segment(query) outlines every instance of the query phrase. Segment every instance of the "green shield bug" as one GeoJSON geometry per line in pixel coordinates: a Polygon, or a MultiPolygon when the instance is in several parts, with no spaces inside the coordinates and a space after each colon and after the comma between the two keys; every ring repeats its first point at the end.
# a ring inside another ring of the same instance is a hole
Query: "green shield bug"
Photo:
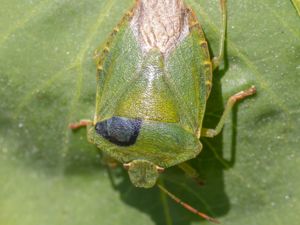
{"type": "Polygon", "coordinates": [[[85,120],[69,125],[72,130],[83,126],[87,127],[88,139],[107,155],[123,164],[128,171],[131,182],[137,187],[150,188],[157,184],[160,189],[174,200],[190,211],[212,222],[218,221],[200,212],[183,202],[167,190],[157,181],[159,176],[166,168],[177,165],[192,178],[197,177],[197,173],[185,162],[197,156],[203,148],[199,140],[200,136],[213,137],[219,134],[230,111],[235,102],[253,94],[257,91],[253,86],[232,96],[228,101],[223,114],[216,128],[212,129],[201,128],[208,98],[212,87],[212,71],[218,67],[223,56],[226,27],[226,0],[220,0],[222,15],[222,25],[218,56],[211,58],[208,49],[208,45],[201,27],[194,13],[180,0],[159,1],[155,0],[138,0],[133,8],[124,17],[114,30],[103,48],[97,50],[95,55],[97,66],[96,108],[94,120],[85,120]]]}

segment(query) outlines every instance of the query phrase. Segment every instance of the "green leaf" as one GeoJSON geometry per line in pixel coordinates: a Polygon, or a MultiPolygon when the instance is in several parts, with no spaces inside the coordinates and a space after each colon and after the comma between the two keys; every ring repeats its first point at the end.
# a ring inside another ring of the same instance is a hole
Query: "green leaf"
{"type": "MultiPolygon", "coordinates": [[[[114,186],[101,162],[99,151],[87,142],[85,129],[72,133],[67,127],[69,123],[84,118],[92,118],[95,98],[95,66],[93,60],[93,50],[102,43],[122,16],[134,2],[130,0],[109,0],[63,1],[33,0],[29,1],[1,0],[0,16],[0,193],[0,225],[37,225],[70,224],[74,225],[117,224],[173,225],[190,224],[209,224],[190,213],[159,192],[157,188],[146,190],[134,188],[128,180],[127,175],[120,167],[112,171],[114,186]]],[[[212,140],[202,138],[205,147],[199,157],[191,161],[207,184],[201,188],[176,168],[169,169],[163,176],[164,185],[176,195],[202,211],[219,219],[223,224],[238,225],[263,225],[284,224],[295,225],[299,223],[300,199],[300,159],[299,155],[300,117],[299,89],[300,81],[300,21],[290,1],[275,0],[228,1],[229,18],[228,23],[226,60],[224,66],[214,74],[214,85],[212,95],[209,100],[205,122],[206,128],[215,126],[229,96],[254,84],[258,90],[257,95],[242,102],[236,107],[222,134],[212,140]]],[[[207,35],[212,52],[217,53],[220,23],[219,1],[201,0],[188,0],[188,4],[195,10],[207,35]]]]}

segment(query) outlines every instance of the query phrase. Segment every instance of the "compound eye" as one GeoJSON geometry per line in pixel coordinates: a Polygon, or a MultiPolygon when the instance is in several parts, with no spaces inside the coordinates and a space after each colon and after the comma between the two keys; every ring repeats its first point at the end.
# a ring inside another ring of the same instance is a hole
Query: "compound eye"
{"type": "Polygon", "coordinates": [[[120,146],[129,146],[135,144],[136,141],[141,127],[142,121],[139,119],[131,119],[120,117],[112,117],[110,119],[96,123],[95,127],[96,133],[100,135],[104,138],[113,143],[120,146]]]}

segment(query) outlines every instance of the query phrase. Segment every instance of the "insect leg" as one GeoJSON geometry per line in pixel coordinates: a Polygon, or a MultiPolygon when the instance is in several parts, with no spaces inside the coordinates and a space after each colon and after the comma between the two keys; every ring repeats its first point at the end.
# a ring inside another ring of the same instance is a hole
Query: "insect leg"
{"type": "Polygon", "coordinates": [[[173,194],[171,193],[161,185],[159,184],[157,184],[157,185],[161,191],[168,195],[169,197],[182,206],[189,211],[211,222],[218,224],[221,223],[218,220],[208,216],[209,215],[203,214],[205,213],[199,212],[199,211],[188,204],[184,202],[173,194]]]}
{"type": "Polygon", "coordinates": [[[69,124],[69,128],[73,130],[80,129],[78,128],[85,127],[93,125],[93,121],[89,120],[80,120],[79,122],[75,123],[73,123],[69,124]]]}
{"type": "MultiPolygon", "coordinates": [[[[80,120],[79,122],[75,123],[71,123],[69,124],[69,128],[74,131],[83,127],[86,127],[88,131],[90,127],[94,125],[93,121],[91,120],[80,120]]],[[[87,138],[90,143],[94,143],[93,140],[93,136],[89,134],[89,132],[87,132],[87,138]]]]}
{"type": "Polygon", "coordinates": [[[240,92],[230,97],[228,101],[227,100],[227,104],[223,113],[220,120],[215,129],[210,129],[202,128],[201,132],[201,136],[208,137],[213,137],[219,134],[220,133],[229,114],[232,108],[236,102],[243,99],[256,93],[256,88],[253,86],[248,89],[240,92]]]}
{"type": "Polygon", "coordinates": [[[218,55],[219,56],[213,57],[212,61],[213,63],[213,70],[217,68],[220,64],[221,60],[223,59],[224,53],[224,48],[226,32],[227,22],[227,12],[226,1],[228,0],[220,0],[221,9],[222,15],[222,28],[220,34],[221,38],[220,36],[219,50],[218,55]]]}
{"type": "Polygon", "coordinates": [[[184,171],[186,175],[194,180],[197,184],[201,186],[204,185],[204,181],[199,178],[199,175],[197,171],[187,163],[184,162],[184,163],[179,164],[178,167],[184,171]]]}

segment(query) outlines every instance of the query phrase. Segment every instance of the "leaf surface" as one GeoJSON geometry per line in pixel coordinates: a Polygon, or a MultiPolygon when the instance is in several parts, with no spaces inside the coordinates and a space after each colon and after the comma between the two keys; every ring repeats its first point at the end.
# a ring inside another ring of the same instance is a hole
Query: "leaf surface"
{"type": "MultiPolygon", "coordinates": [[[[74,225],[117,224],[173,225],[190,224],[210,224],[186,211],[159,192],[157,188],[146,190],[136,189],[131,185],[125,172],[119,168],[112,171],[114,184],[101,161],[100,152],[86,141],[85,129],[72,133],[67,127],[70,122],[93,117],[95,94],[95,67],[92,53],[106,38],[122,16],[134,2],[130,0],[102,0],[70,1],[28,0],[24,1],[2,0],[0,12],[0,152],[0,225],[37,225],[70,224],[74,225]]],[[[219,219],[223,224],[238,225],[297,225],[299,220],[300,172],[299,148],[300,124],[300,21],[291,1],[274,0],[229,1],[228,8],[229,13],[225,63],[214,75],[213,93],[209,99],[205,122],[206,127],[214,127],[218,121],[229,96],[254,84],[258,91],[257,95],[242,102],[235,108],[221,135],[211,140],[203,137],[204,150],[198,157],[190,162],[197,170],[206,184],[201,188],[176,168],[169,169],[163,176],[163,181],[168,189],[200,210],[219,219]]],[[[194,9],[205,31],[212,53],[217,53],[220,25],[219,1],[199,0],[190,0],[186,3],[194,9]]]]}

